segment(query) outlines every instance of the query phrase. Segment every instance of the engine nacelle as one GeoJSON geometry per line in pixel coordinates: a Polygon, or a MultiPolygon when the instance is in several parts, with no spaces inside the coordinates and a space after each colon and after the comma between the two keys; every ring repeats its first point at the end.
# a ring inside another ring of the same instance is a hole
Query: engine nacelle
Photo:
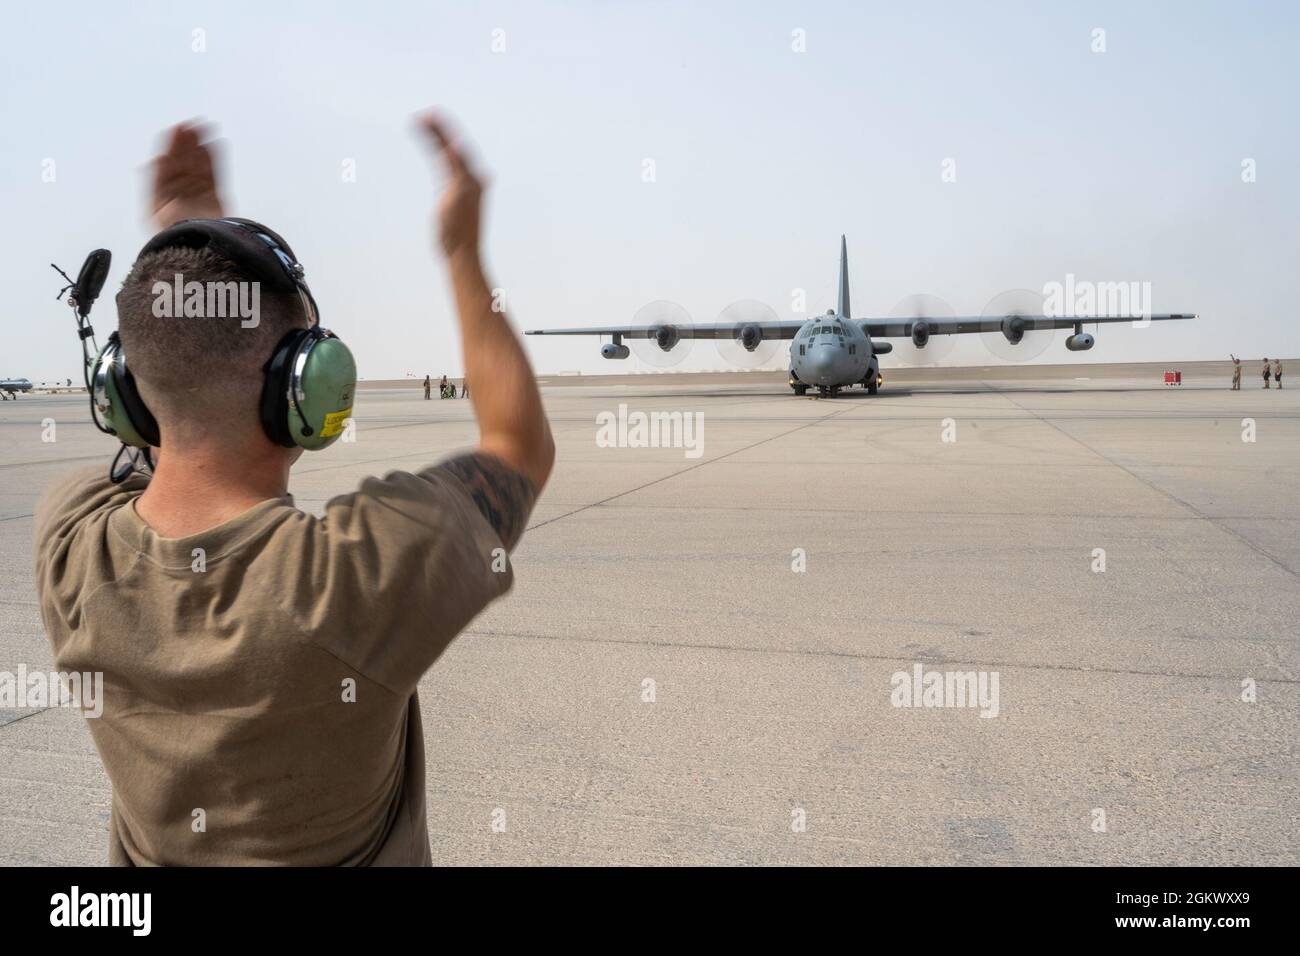
{"type": "Polygon", "coordinates": [[[1013,316],[1002,319],[1001,328],[1002,333],[1008,342],[1013,345],[1018,345],[1022,340],[1024,336],[1026,328],[1026,323],[1023,318],[1013,316]]]}
{"type": "Polygon", "coordinates": [[[653,328],[652,333],[652,337],[661,350],[667,352],[672,350],[678,342],[680,338],[680,334],[677,327],[668,325],[670,326],[658,326],[653,328]]]}
{"type": "Polygon", "coordinates": [[[737,341],[749,352],[753,352],[763,340],[762,330],[758,325],[748,324],[741,328],[737,337],[737,341]]]}
{"type": "Polygon", "coordinates": [[[630,354],[630,349],[625,345],[611,344],[604,344],[601,349],[601,354],[604,359],[617,360],[627,359],[630,354]]]}
{"type": "Polygon", "coordinates": [[[913,345],[918,349],[924,348],[928,342],[931,334],[930,327],[926,321],[919,321],[913,324],[911,335],[913,345]]]}
{"type": "Polygon", "coordinates": [[[1095,343],[1095,339],[1091,334],[1083,333],[1077,333],[1068,337],[1065,344],[1068,350],[1073,351],[1085,351],[1091,349],[1095,343]]]}

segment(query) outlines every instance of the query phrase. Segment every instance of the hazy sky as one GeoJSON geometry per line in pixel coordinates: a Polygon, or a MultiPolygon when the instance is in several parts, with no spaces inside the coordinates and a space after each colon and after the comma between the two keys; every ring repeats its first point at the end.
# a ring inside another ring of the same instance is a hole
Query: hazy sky
{"type": "MultiPolygon", "coordinates": [[[[1155,311],[1200,311],[1201,322],[1100,330],[1094,351],[1072,356],[1056,341],[1039,361],[1122,361],[1300,354],[1297,306],[1300,194],[1298,5],[1290,3],[296,3],[11,4],[0,68],[0,277],[5,350],[0,375],[77,377],[79,349],[49,261],[71,270],[97,245],[114,251],[114,269],[96,314],[101,331],[115,326],[111,296],[146,238],[143,167],[167,124],[198,115],[219,124],[232,213],[263,220],[286,235],[305,264],[325,322],[352,344],[364,378],[460,371],[458,336],[428,227],[438,183],[410,125],[414,110],[441,104],[467,132],[491,178],[486,257],[518,327],[623,323],[652,300],[671,300],[706,322],[736,299],[759,299],[791,318],[792,289],[806,289],[811,311],[834,305],[839,234],[848,234],[855,315],[885,315],[911,293],[939,295],[961,313],[979,313],[998,292],[1063,280],[1150,281],[1155,311]],[[942,182],[943,160],[955,160],[956,182],[942,182]],[[1254,160],[1257,182],[1242,182],[1244,159],[1254,160]],[[1105,52],[1093,52],[1095,29],[1104,29],[1105,52]],[[644,182],[645,159],[654,160],[655,182],[644,182]]],[[[644,365],[601,361],[596,339],[528,339],[538,370],[637,371],[644,365]]],[[[944,358],[950,364],[988,363],[990,353],[972,336],[944,358]]],[[[699,342],[683,367],[722,367],[712,343],[699,342]]]]}

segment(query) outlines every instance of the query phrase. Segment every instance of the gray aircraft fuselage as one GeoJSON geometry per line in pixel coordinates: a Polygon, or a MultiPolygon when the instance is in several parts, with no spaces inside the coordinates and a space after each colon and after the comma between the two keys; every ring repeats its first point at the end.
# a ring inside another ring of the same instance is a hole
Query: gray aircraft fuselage
{"type": "Polygon", "coordinates": [[[860,326],[829,309],[826,314],[817,316],[805,324],[790,344],[790,384],[799,392],[802,386],[828,392],[846,386],[862,384],[875,391],[879,368],[870,337],[860,326]]]}
{"type": "Polygon", "coordinates": [[[880,382],[879,365],[870,336],[862,326],[851,320],[846,241],[842,236],[839,278],[839,299],[838,308],[812,318],[802,326],[790,346],[790,384],[797,394],[804,394],[808,388],[817,388],[821,394],[834,394],[841,387],[863,384],[870,393],[875,393],[880,382]]]}

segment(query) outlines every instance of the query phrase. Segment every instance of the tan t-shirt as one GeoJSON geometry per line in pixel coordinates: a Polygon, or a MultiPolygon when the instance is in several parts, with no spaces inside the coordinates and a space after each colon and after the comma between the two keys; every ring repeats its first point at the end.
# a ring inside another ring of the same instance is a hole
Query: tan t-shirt
{"type": "Polygon", "coordinates": [[[138,476],[114,486],[101,467],[71,475],[44,494],[36,515],[36,570],[42,615],[59,670],[104,673],[103,714],[87,721],[114,790],[109,861],[116,864],[420,865],[431,862],[425,815],[424,755],[416,682],[460,630],[513,581],[501,541],[458,480],[437,468],[365,480],[357,492],[328,501],[323,519],[300,512],[287,500],[270,500],[209,531],[177,539],[160,538],[138,517],[133,503],[148,483],[138,476]]]}

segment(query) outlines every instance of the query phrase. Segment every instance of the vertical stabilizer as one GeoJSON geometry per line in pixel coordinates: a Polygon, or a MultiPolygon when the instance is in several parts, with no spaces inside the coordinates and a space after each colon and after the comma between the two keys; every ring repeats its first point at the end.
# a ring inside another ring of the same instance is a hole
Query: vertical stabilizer
{"type": "Polygon", "coordinates": [[[841,251],[839,272],[838,315],[843,318],[851,318],[849,285],[847,263],[847,250],[845,236],[841,235],[841,251]]]}

